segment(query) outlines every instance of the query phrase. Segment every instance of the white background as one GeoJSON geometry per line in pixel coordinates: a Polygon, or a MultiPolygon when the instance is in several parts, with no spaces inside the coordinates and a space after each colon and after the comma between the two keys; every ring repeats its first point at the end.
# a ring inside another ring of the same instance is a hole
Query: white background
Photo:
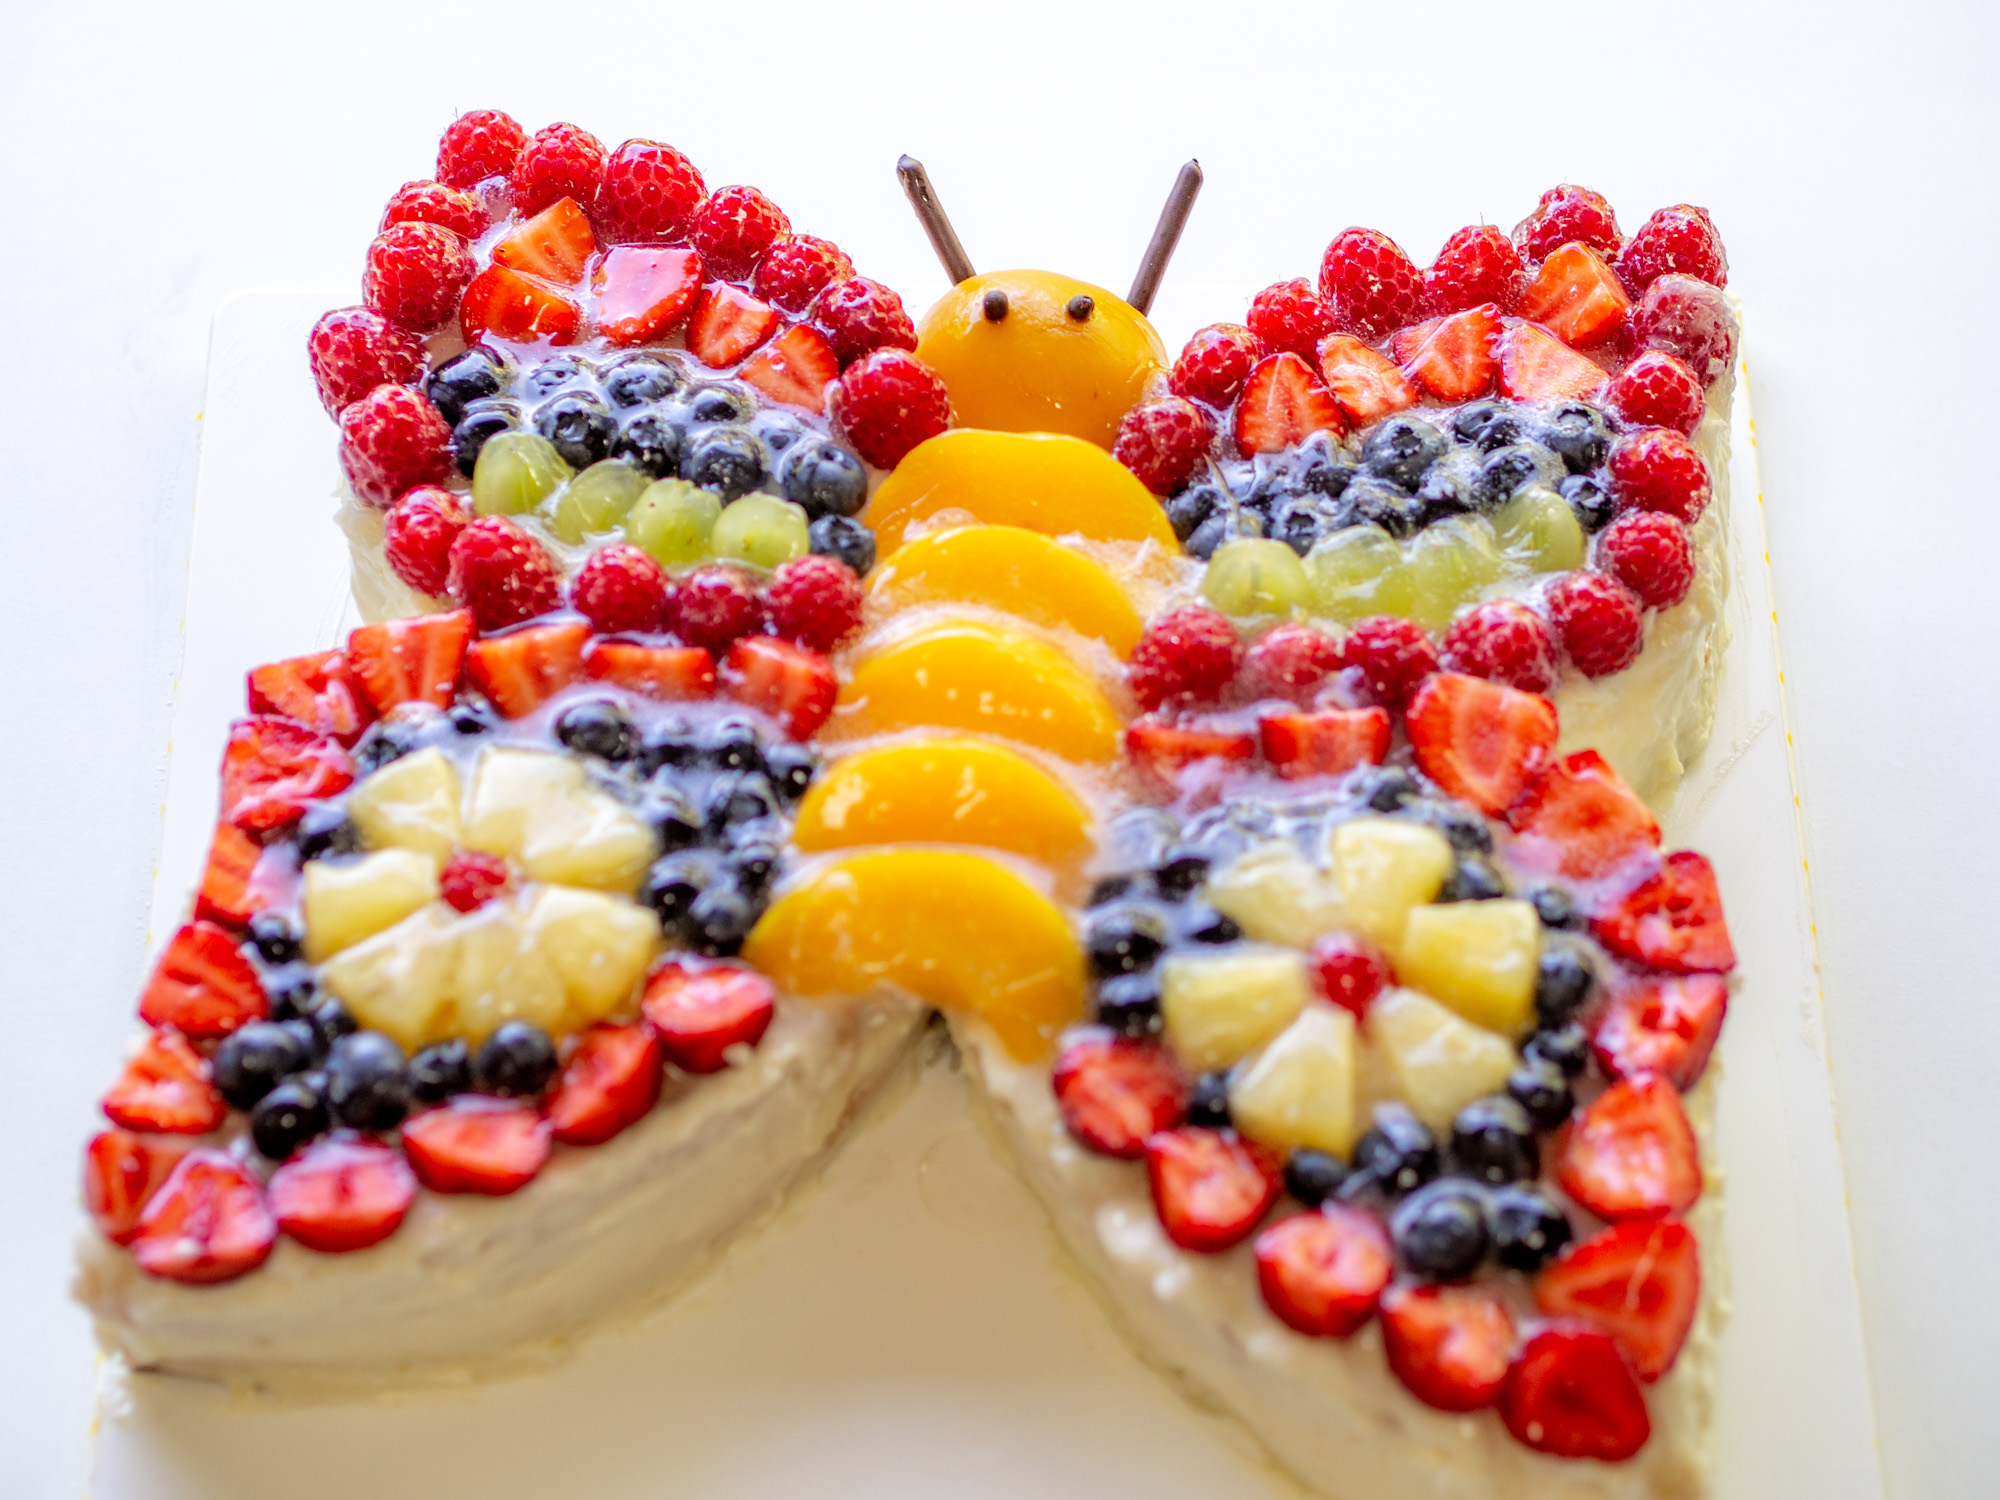
{"type": "MultiPolygon", "coordinates": [[[[75,1151],[118,1045],[141,971],[183,587],[207,327],[217,300],[242,287],[351,282],[383,199],[404,178],[428,175],[435,133],[462,107],[504,106],[530,126],[569,117],[611,142],[639,133],[674,141],[718,183],[750,180],[922,307],[943,284],[915,228],[891,209],[898,152],[926,160],[977,264],[1043,264],[1122,287],[1176,164],[1198,154],[1209,181],[1169,284],[1310,274],[1329,235],[1350,222],[1385,228],[1422,260],[1461,222],[1516,219],[1551,182],[1576,179],[1606,191],[1631,229],[1655,205],[1690,198],[1715,212],[1745,304],[1780,624],[1806,808],[1825,992],[1885,1473],[1898,1499],[1991,1495],[2000,1471],[2000,1312],[1990,1249],[1999,1239],[2000,1025],[1991,978],[1997,813],[1986,783],[1996,732],[1990,570],[2000,539],[1992,464],[2000,12],[1978,5],[1549,7],[1481,4],[1154,7],[1122,17],[1072,4],[950,14],[944,7],[462,6],[33,7],[10,0],[0,14],[0,210],[12,283],[0,314],[1,518],[0,998],[14,1051],[1,1088],[0,1496],[78,1495],[91,1374],[80,1317],[63,1297],[75,1151]]],[[[320,504],[327,454],[271,476],[273,504],[320,504]]]]}

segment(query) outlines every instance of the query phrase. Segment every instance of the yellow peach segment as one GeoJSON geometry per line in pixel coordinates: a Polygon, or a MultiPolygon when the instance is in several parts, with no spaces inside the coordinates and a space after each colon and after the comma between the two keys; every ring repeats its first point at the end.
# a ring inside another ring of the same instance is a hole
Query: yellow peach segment
{"type": "Polygon", "coordinates": [[[1079,944],[1061,910],[1021,878],[989,858],[964,852],[908,849],[862,853],[842,859],[775,900],[750,934],[741,956],[790,994],[808,997],[863,993],[888,984],[934,1005],[984,1017],[1015,1056],[1026,1060],[1044,1053],[1060,1030],[1083,1014],[1086,964],[1079,944]]]}
{"type": "Polygon", "coordinates": [[[940,601],[982,605],[1043,626],[1069,628],[1084,636],[1104,640],[1121,659],[1129,655],[1143,628],[1143,621],[1125,591],[1099,563],[1034,531],[1007,525],[981,525],[929,533],[901,547],[871,574],[870,595],[885,612],[940,601]]]}

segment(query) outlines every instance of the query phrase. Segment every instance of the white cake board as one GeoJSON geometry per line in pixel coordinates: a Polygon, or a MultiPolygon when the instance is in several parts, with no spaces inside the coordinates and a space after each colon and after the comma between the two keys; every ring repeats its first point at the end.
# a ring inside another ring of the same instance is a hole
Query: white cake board
{"type": "MultiPolygon", "coordinates": [[[[933,1067],[905,1102],[854,1142],[816,1189],[689,1299],[627,1331],[592,1341],[571,1364],[544,1376],[395,1405],[273,1409],[236,1404],[216,1388],[102,1368],[92,1500],[350,1500],[478,1494],[488,1500],[807,1497],[1203,1500],[1294,1492],[1259,1466],[1227,1428],[1194,1414],[1130,1353],[1064,1271],[1034,1205],[971,1129],[957,1077],[933,1067]]],[[[1859,1316],[1745,382],[1740,387],[1732,469],[1731,647],[1714,742],[1667,816],[1670,844],[1705,849],[1719,870],[1744,980],[1724,1035],[1721,1131],[1733,1313],[1721,1349],[1719,1494],[1727,1500],[1874,1500],[1882,1494],[1859,1316]]],[[[203,859],[216,805],[215,768],[248,666],[333,642],[348,625],[345,543],[333,527],[334,437],[305,373],[305,330],[340,293],[255,293],[225,302],[215,321],[164,829],[151,933],[156,946],[180,919],[203,859]]],[[[1250,288],[1185,286],[1160,311],[1171,348],[1208,308],[1237,306],[1250,288]]]]}

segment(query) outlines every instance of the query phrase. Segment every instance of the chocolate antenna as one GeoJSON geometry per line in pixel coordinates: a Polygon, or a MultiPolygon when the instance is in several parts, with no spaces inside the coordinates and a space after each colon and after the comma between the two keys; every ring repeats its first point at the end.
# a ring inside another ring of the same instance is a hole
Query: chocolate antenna
{"type": "Polygon", "coordinates": [[[898,160],[897,173],[916,213],[942,266],[955,285],[973,277],[975,272],[957,235],[944,212],[922,164],[907,154],[898,160]]]}
{"type": "Polygon", "coordinates": [[[1142,314],[1148,313],[1172,255],[1182,234],[1203,180],[1198,160],[1190,160],[1180,170],[1143,257],[1126,301],[1142,314]]]}

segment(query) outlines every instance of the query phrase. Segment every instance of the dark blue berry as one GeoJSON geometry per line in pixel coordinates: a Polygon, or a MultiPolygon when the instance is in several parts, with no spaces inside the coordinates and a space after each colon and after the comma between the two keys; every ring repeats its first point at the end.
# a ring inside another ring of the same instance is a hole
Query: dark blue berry
{"type": "Polygon", "coordinates": [[[1456,902],[1490,900],[1505,896],[1507,891],[1503,878],[1491,862],[1478,856],[1461,856],[1437,898],[1441,902],[1456,902]]]}
{"type": "Polygon", "coordinates": [[[673,477],[679,474],[685,440],[684,431],[671,418],[656,409],[647,409],[626,420],[611,449],[614,457],[628,460],[654,479],[673,477]]]}
{"type": "Polygon", "coordinates": [[[1589,999],[1595,983],[1594,970],[1579,948],[1569,940],[1549,941],[1540,954],[1535,992],[1535,1007],[1540,1024],[1550,1027],[1560,1025],[1576,1014],[1589,999]]]}
{"type": "Polygon", "coordinates": [[[635,354],[624,357],[603,372],[601,383],[606,398],[613,408],[626,409],[641,406],[671,394],[682,386],[686,377],[679,366],[649,354],[635,354]]]}
{"type": "Polygon", "coordinates": [[[1590,1037],[1582,1026],[1572,1021],[1557,1027],[1534,1032],[1523,1046],[1523,1055],[1530,1060],[1540,1059],[1554,1064],[1568,1077],[1576,1077],[1587,1066],[1591,1055],[1590,1037]]]}
{"type": "Polygon", "coordinates": [[[1229,1074],[1225,1069],[1202,1074],[1195,1081],[1189,1095],[1186,1117],[1188,1125],[1227,1129],[1231,1124],[1229,1093],[1229,1074]]]}
{"type": "Polygon", "coordinates": [[[1353,1169],[1392,1197],[1407,1194],[1435,1178],[1441,1167],[1440,1151],[1433,1133],[1405,1105],[1386,1103],[1375,1107],[1371,1127],[1355,1146],[1353,1169]]]}
{"type": "Polygon", "coordinates": [[[1407,491],[1416,490],[1424,473],[1446,450],[1446,440],[1436,427],[1417,417],[1397,416],[1377,424],[1362,442],[1361,462],[1364,469],[1407,491]]]}
{"type": "Polygon", "coordinates": [[[533,1097],[540,1094],[554,1077],[558,1066],[557,1050],[546,1032],[531,1023],[516,1020],[503,1023],[480,1045],[472,1066],[476,1083],[481,1091],[505,1097],[533,1097]]]}
{"type": "Polygon", "coordinates": [[[1583,403],[1570,403],[1558,407],[1542,424],[1538,437],[1541,444],[1559,456],[1572,474],[1583,474],[1602,465],[1608,452],[1611,439],[1610,429],[1603,416],[1595,408],[1583,403]]]}
{"type": "Polygon", "coordinates": [[[357,1031],[338,1040],[332,1046],[325,1062],[328,1079],[327,1102],[334,1120],[351,1128],[372,1131],[393,1129],[407,1114],[410,1102],[410,1087],[404,1052],[393,1039],[377,1031],[357,1031]]]}
{"type": "Polygon", "coordinates": [[[294,923],[281,913],[266,911],[253,916],[248,925],[249,939],[265,962],[275,965],[289,964],[298,960],[301,954],[301,937],[294,923]]]}
{"type": "Polygon", "coordinates": [[[454,426],[451,443],[455,465],[462,476],[469,478],[474,474],[480,453],[491,438],[519,427],[521,414],[513,402],[488,400],[472,404],[454,426]]]}
{"type": "Polygon", "coordinates": [[[1487,452],[1520,441],[1528,430],[1523,414],[1503,401],[1485,400],[1468,404],[1455,412],[1451,424],[1454,435],[1462,441],[1487,452]]]}
{"type": "Polygon", "coordinates": [[[1283,541],[1302,557],[1311,551],[1315,544],[1343,524],[1348,512],[1317,496],[1302,497],[1282,502],[1274,517],[1268,533],[1274,538],[1283,541]]]}
{"type": "Polygon", "coordinates": [[[742,771],[761,770],[763,765],[761,745],[755,727],[746,720],[732,718],[718,721],[707,728],[697,741],[703,761],[725,771],[742,771]]]}
{"type": "Polygon", "coordinates": [[[1164,511],[1179,540],[1185,543],[1201,525],[1219,512],[1227,514],[1230,499],[1221,487],[1212,483],[1200,483],[1188,486],[1164,502],[1164,511]]]}
{"type": "Polygon", "coordinates": [[[875,565],[877,545],[874,533],[870,528],[853,518],[835,515],[824,515],[811,522],[808,533],[810,549],[813,554],[830,556],[847,565],[857,576],[863,576],[875,565]]]}
{"type": "Polygon", "coordinates": [[[471,1052],[467,1043],[460,1039],[453,1039],[420,1050],[410,1061],[408,1072],[412,1100],[419,1104],[438,1104],[458,1094],[469,1092],[473,1086],[473,1072],[471,1052]]]}
{"type": "Polygon", "coordinates": [[[323,997],[311,1012],[309,1018],[322,1040],[324,1047],[329,1050],[342,1039],[356,1033],[360,1028],[357,1020],[341,1001],[323,997]]]}
{"type": "Polygon", "coordinates": [[[1609,524],[1619,513],[1618,502],[1598,479],[1591,475],[1579,475],[1563,480],[1561,494],[1571,507],[1581,526],[1588,532],[1594,532],[1609,524]]]}
{"type": "Polygon", "coordinates": [[[1473,1101],[1462,1109],[1453,1121],[1451,1156],[1455,1169],[1464,1175],[1493,1184],[1533,1179],[1540,1167],[1533,1123],[1523,1107],[1514,1099],[1498,1096],[1473,1101]]]}
{"type": "Polygon", "coordinates": [[[1536,1189],[1524,1186],[1508,1186],[1491,1193],[1486,1209],[1495,1257],[1505,1267],[1531,1274],[1552,1260],[1573,1239],[1573,1230],[1563,1211],[1536,1189]]]}
{"type": "Polygon", "coordinates": [[[698,435],[683,459],[682,477],[718,495],[725,504],[762,486],[769,475],[769,455],[761,442],[750,432],[734,427],[722,427],[698,435]]]}
{"type": "Polygon", "coordinates": [[[251,1137],[258,1151],[269,1160],[282,1162],[329,1129],[330,1120],[323,1093],[325,1074],[309,1073],[289,1078],[277,1085],[257,1103],[251,1114],[251,1137]]]}
{"type": "Polygon", "coordinates": [[[312,1065],[313,1047],[297,1033],[296,1023],[262,1021],[248,1023],[221,1041],[211,1059],[212,1081],[227,1103],[239,1110],[250,1110],[285,1078],[312,1065]]]}
{"type": "Polygon", "coordinates": [[[311,967],[301,961],[280,966],[263,976],[272,1019],[283,1021],[307,1018],[317,1009],[319,1002],[317,982],[311,967]]]}
{"type": "Polygon", "coordinates": [[[1145,896],[1151,893],[1152,887],[1149,875],[1141,870],[1100,877],[1094,881],[1085,904],[1087,908],[1101,906],[1127,895],[1145,896]]]}
{"type": "Polygon", "coordinates": [[[646,736],[640,759],[641,769],[650,776],[664,768],[682,768],[693,764],[700,752],[700,737],[683,721],[673,720],[646,736]]]}
{"type": "Polygon", "coordinates": [[[1573,1099],[1568,1077],[1561,1065],[1541,1055],[1531,1055],[1509,1077],[1506,1087],[1508,1097],[1520,1105],[1530,1120],[1541,1129],[1552,1129],[1562,1124],[1572,1111],[1573,1099]]]}
{"type": "Polygon", "coordinates": [[[1554,481],[1560,474],[1560,463],[1540,445],[1522,443],[1499,448],[1486,458],[1472,482],[1471,497],[1474,508],[1483,511],[1494,511],[1528,486],[1554,481]]]}
{"type": "Polygon", "coordinates": [[[706,831],[706,819],[702,811],[682,787],[657,781],[650,789],[643,807],[644,814],[658,836],[665,851],[684,848],[699,843],[706,831]]]}
{"type": "Polygon", "coordinates": [[[1153,881],[1161,896],[1169,900],[1180,900],[1191,894],[1205,882],[1216,858],[1209,848],[1192,848],[1185,845],[1177,845],[1164,851],[1153,872],[1153,881]]]}
{"type": "Polygon", "coordinates": [[[426,394],[447,424],[456,427],[469,404],[480,399],[499,395],[503,388],[506,367],[499,355],[482,345],[476,345],[440,365],[430,373],[425,386],[426,394]]]}
{"type": "Polygon", "coordinates": [[[1237,534],[1236,518],[1226,511],[1218,509],[1196,526],[1183,542],[1188,556],[1206,562],[1220,546],[1237,534]]]}
{"type": "Polygon", "coordinates": [[[705,812],[708,829],[718,833],[735,825],[772,819],[778,809],[778,799],[767,778],[759,771],[748,771],[718,777],[709,789],[705,812]]]}
{"type": "Polygon", "coordinates": [[[780,486],[784,497],[804,509],[813,520],[823,515],[852,516],[861,509],[867,497],[867,471],[854,455],[830,440],[794,444],[781,465],[780,486]]]}
{"type": "Polygon", "coordinates": [[[782,841],[773,828],[757,832],[755,836],[732,843],[728,861],[735,874],[738,887],[745,892],[761,892],[767,890],[781,857],[782,841]]]}
{"type": "Polygon", "coordinates": [[[806,794],[817,771],[817,756],[805,745],[786,742],[772,746],[764,755],[767,774],[781,798],[788,803],[795,803],[806,794]]]}
{"type": "Polygon", "coordinates": [[[1335,442],[1329,434],[1320,431],[1307,437],[1290,458],[1289,469],[1301,492],[1335,500],[1342,495],[1360,469],[1360,464],[1353,454],[1335,442]]]}
{"type": "Polygon", "coordinates": [[[1470,1275],[1485,1257],[1491,1241],[1480,1196],[1466,1185],[1446,1180],[1415,1194],[1399,1206],[1391,1222],[1391,1234],[1400,1260],[1413,1274],[1433,1280],[1456,1280],[1470,1275]]]}
{"type": "Polygon", "coordinates": [[[748,396],[738,389],[729,386],[710,384],[689,389],[682,398],[682,407],[689,421],[697,425],[714,425],[740,422],[751,415],[753,404],[748,396]]]}
{"type": "Polygon", "coordinates": [[[640,748],[639,734],[630,717],[620,705],[610,700],[592,699],[575,704],[563,711],[556,721],[555,732],[557,740],[572,751],[613,763],[621,763],[634,759],[640,748]]]}
{"type": "Polygon", "coordinates": [[[580,471],[610,455],[618,433],[617,424],[597,396],[577,392],[562,395],[540,407],[535,414],[534,429],[552,444],[565,461],[580,471]]]}
{"type": "Polygon", "coordinates": [[[450,710],[448,720],[454,732],[460,736],[469,737],[493,733],[498,727],[499,721],[490,708],[479,701],[461,698],[450,710]]]}
{"type": "Polygon", "coordinates": [[[1543,927],[1560,930],[1577,928],[1582,921],[1571,893],[1559,887],[1547,886],[1536,889],[1529,898],[1535,908],[1543,927]]]}
{"type": "Polygon", "coordinates": [[[1367,772],[1358,782],[1358,789],[1363,801],[1374,811],[1386,813],[1398,811],[1418,795],[1417,785],[1408,772],[1398,767],[1380,767],[1367,772]]]}
{"type": "Polygon", "coordinates": [[[762,911],[744,892],[729,883],[717,882],[700,893],[689,908],[682,926],[693,950],[706,956],[717,957],[732,956],[738,952],[762,911]]]}
{"type": "Polygon", "coordinates": [[[360,832],[339,805],[322,802],[309,805],[296,826],[296,831],[301,859],[308,860],[357,852],[363,847],[360,832]]]}
{"type": "Polygon", "coordinates": [[[1462,854],[1490,854],[1494,847],[1493,834],[1485,819],[1469,808],[1448,802],[1434,805],[1430,810],[1432,823],[1446,835],[1454,850],[1462,854]]]}
{"type": "Polygon", "coordinates": [[[423,743],[422,727],[403,716],[376,721],[359,739],[351,752],[358,776],[363,777],[416,751],[423,743]]]}
{"type": "Polygon", "coordinates": [[[1151,968],[1169,941],[1168,925],[1155,907],[1127,901],[1093,909],[1086,918],[1084,940],[1092,971],[1101,977],[1142,971],[1151,968]]]}
{"type": "Polygon", "coordinates": [[[1157,973],[1152,971],[1115,975],[1101,982],[1096,994],[1096,1017],[1100,1022],[1128,1035],[1145,1036],[1157,1034],[1162,1028],[1157,973]]]}
{"type": "Polygon", "coordinates": [[[525,371],[518,384],[519,393],[530,402],[539,402],[559,391],[572,389],[587,390],[593,382],[594,367],[579,356],[564,354],[546,358],[525,371]]]}
{"type": "Polygon", "coordinates": [[[1466,477],[1455,470],[1442,464],[1432,467],[1420,484],[1416,497],[1420,510],[1420,525],[1428,525],[1446,518],[1467,513],[1474,508],[1472,484],[1466,477]]]}
{"type": "Polygon", "coordinates": [[[1284,1170],[1286,1189],[1294,1199],[1309,1207],[1317,1207],[1336,1195],[1348,1178],[1349,1171],[1345,1163],[1331,1153],[1307,1148],[1296,1148],[1289,1153],[1284,1170]]]}
{"type": "Polygon", "coordinates": [[[716,878],[715,859],[705,851],[688,850],[665,855],[652,865],[641,888],[640,899],[657,913],[669,934],[678,931],[696,900],[716,878]]]}
{"type": "Polygon", "coordinates": [[[1355,523],[1375,525],[1398,539],[1408,537],[1421,527],[1426,513],[1426,502],[1404,491],[1385,479],[1371,474],[1365,474],[1350,485],[1343,498],[1351,507],[1355,523]]]}
{"type": "Polygon", "coordinates": [[[1176,938],[1181,941],[1205,944],[1224,944],[1238,941],[1243,935],[1241,928],[1233,919],[1203,902],[1192,902],[1177,908],[1173,915],[1173,927],[1176,938]]]}

